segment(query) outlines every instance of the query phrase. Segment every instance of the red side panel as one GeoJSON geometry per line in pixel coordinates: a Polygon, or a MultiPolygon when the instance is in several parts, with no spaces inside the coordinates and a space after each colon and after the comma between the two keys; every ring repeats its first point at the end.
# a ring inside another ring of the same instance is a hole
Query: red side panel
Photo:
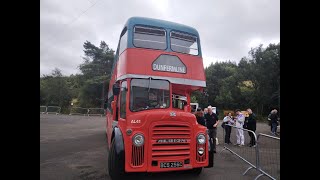
{"type": "Polygon", "coordinates": [[[122,75],[129,74],[149,75],[154,76],[163,76],[168,77],[181,78],[193,80],[198,80],[205,81],[205,74],[203,65],[202,58],[198,56],[189,55],[185,54],[170,52],[166,52],[162,51],[138,48],[129,48],[122,53],[119,58],[117,69],[118,71],[117,78],[121,77],[122,75]],[[156,71],[152,70],[152,64],[161,54],[165,54],[178,56],[185,66],[186,66],[187,72],[186,74],[167,72],[156,71]]]}

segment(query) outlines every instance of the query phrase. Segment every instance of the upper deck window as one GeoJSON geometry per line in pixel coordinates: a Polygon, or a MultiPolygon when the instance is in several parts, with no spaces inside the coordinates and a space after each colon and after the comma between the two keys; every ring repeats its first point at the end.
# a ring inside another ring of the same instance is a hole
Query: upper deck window
{"type": "Polygon", "coordinates": [[[119,54],[121,54],[126,48],[127,50],[127,28],[125,27],[126,28],[122,31],[120,39],[119,54]]]}
{"type": "Polygon", "coordinates": [[[170,34],[171,48],[172,50],[177,52],[189,54],[194,55],[198,55],[198,48],[197,37],[193,35],[188,34],[175,31],[172,31],[170,34]]]}
{"type": "Polygon", "coordinates": [[[147,48],[164,50],[167,46],[166,41],[166,31],[163,29],[151,27],[141,26],[136,26],[134,27],[134,31],[133,42],[134,46],[138,47],[147,48]]]}

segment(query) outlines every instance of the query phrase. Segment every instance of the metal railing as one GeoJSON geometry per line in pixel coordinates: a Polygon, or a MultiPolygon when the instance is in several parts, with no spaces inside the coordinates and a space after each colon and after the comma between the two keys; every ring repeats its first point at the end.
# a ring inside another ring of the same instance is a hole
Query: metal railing
{"type": "Polygon", "coordinates": [[[46,114],[56,114],[56,115],[60,114],[61,108],[62,107],[56,106],[47,106],[47,109],[46,114]]]}
{"type": "Polygon", "coordinates": [[[226,150],[236,156],[250,166],[241,174],[246,176],[246,173],[252,169],[254,169],[260,173],[255,179],[256,180],[262,176],[266,176],[273,180],[280,179],[280,138],[260,133],[259,132],[258,137],[255,132],[244,128],[229,125],[225,125],[225,127],[223,130],[223,137],[219,137],[220,144],[224,143],[223,149],[218,153],[221,153],[226,150]],[[229,145],[226,139],[226,128],[230,127],[231,129],[230,139],[231,143],[229,145]],[[236,135],[242,134],[241,131],[243,131],[244,145],[236,145],[242,143],[239,139],[243,137],[238,137],[234,134],[239,133],[236,135]],[[249,144],[251,136],[253,141],[254,139],[256,143],[249,144]],[[250,146],[253,144],[255,146],[250,146]]]}
{"type": "MultiPolygon", "coordinates": [[[[72,107],[70,110],[69,116],[70,115],[75,115],[92,116],[105,116],[105,110],[102,108],[88,108],[76,107],[72,107]]],[[[57,115],[61,113],[61,107],[57,106],[40,106],[40,113],[43,114],[55,114],[57,115]]]]}
{"type": "Polygon", "coordinates": [[[45,114],[47,111],[47,106],[40,106],[40,112],[41,114],[45,114]]]}
{"type": "Polygon", "coordinates": [[[261,133],[259,133],[257,137],[257,141],[259,142],[258,154],[257,155],[258,158],[257,167],[261,174],[256,177],[256,179],[260,178],[260,177],[265,175],[272,179],[280,179],[280,138],[278,137],[273,136],[261,133]]]}
{"type": "Polygon", "coordinates": [[[93,116],[101,116],[101,117],[105,115],[105,112],[103,108],[88,108],[76,107],[72,107],[70,111],[70,114],[68,115],[76,115],[93,116]]]}
{"type": "Polygon", "coordinates": [[[88,114],[88,108],[76,107],[72,107],[70,110],[69,116],[70,115],[84,115],[84,116],[88,114]]]}
{"type": "Polygon", "coordinates": [[[90,115],[93,116],[101,116],[101,118],[104,114],[105,116],[105,110],[102,108],[88,108],[88,110],[87,115],[90,116],[90,115]]]}
{"type": "Polygon", "coordinates": [[[229,125],[225,124],[225,128],[223,131],[223,136],[220,141],[224,143],[223,149],[219,152],[221,153],[225,150],[227,150],[242,160],[250,166],[245,170],[246,171],[242,174],[245,175],[249,170],[254,169],[258,168],[257,167],[257,149],[258,147],[257,142],[254,146],[250,147],[248,142],[249,142],[251,137],[249,136],[249,132],[253,134],[253,137],[255,141],[256,142],[257,138],[255,132],[254,132],[250,130],[239,127],[229,125]],[[230,128],[231,129],[230,138],[231,144],[227,144],[225,143],[226,133],[226,128],[230,128]],[[238,135],[239,137],[235,136],[238,135]],[[242,136],[239,135],[244,135],[242,136]]]}
{"type": "Polygon", "coordinates": [[[62,107],[56,106],[40,106],[40,113],[43,114],[56,114],[56,115],[60,114],[61,108],[62,107]]]}

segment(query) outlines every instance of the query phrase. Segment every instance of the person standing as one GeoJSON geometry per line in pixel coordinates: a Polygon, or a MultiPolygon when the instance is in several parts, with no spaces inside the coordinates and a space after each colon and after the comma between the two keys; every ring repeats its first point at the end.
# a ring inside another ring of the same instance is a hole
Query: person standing
{"type": "Polygon", "coordinates": [[[272,128],[270,116],[271,118],[271,116],[274,112],[275,111],[277,110],[275,109],[271,110],[271,111],[268,116],[268,125],[270,126],[270,130],[272,134],[272,128]]]}
{"type": "Polygon", "coordinates": [[[277,131],[278,121],[277,111],[275,108],[272,112],[270,117],[271,121],[272,134],[275,135],[276,135],[277,131]]]}
{"type": "Polygon", "coordinates": [[[231,112],[229,112],[226,117],[224,117],[223,121],[225,124],[224,128],[225,132],[225,144],[231,144],[230,138],[232,127],[230,127],[234,124],[234,122],[232,118],[231,112]],[[230,124],[231,126],[229,126],[230,124]]]}
{"type": "Polygon", "coordinates": [[[212,111],[212,107],[210,105],[208,108],[208,113],[204,116],[206,123],[206,125],[209,131],[209,135],[210,141],[213,141],[213,152],[216,153],[216,141],[217,127],[219,122],[218,120],[218,116],[212,111]]]}
{"type": "Polygon", "coordinates": [[[241,113],[242,112],[238,109],[235,111],[237,115],[236,117],[236,121],[237,133],[236,132],[237,140],[237,144],[235,145],[241,146],[239,147],[244,146],[244,140],[243,129],[239,129],[244,127],[243,126],[245,119],[245,115],[241,113]]]}
{"type": "Polygon", "coordinates": [[[201,108],[198,108],[195,114],[195,115],[197,119],[198,124],[200,124],[204,126],[206,126],[205,123],[204,114],[201,108]]]}
{"type": "MultiPolygon", "coordinates": [[[[250,130],[254,132],[256,131],[256,117],[255,115],[249,107],[247,110],[247,111],[249,115],[249,117],[247,119],[247,126],[248,130],[250,130]]],[[[251,147],[255,147],[256,145],[255,137],[253,133],[249,131],[248,131],[250,138],[250,142],[249,146],[251,147]]]]}
{"type": "Polygon", "coordinates": [[[208,108],[204,108],[204,115],[208,113],[208,108]]]}
{"type": "Polygon", "coordinates": [[[272,114],[274,110],[271,110],[271,111],[268,116],[267,118],[268,122],[268,124],[270,127],[270,131],[272,132],[271,119],[270,120],[271,114],[272,114]]]}

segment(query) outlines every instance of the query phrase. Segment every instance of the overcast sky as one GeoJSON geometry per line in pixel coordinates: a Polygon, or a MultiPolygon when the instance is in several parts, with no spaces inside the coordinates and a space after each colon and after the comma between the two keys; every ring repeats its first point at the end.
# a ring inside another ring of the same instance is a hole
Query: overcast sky
{"type": "Polygon", "coordinates": [[[79,73],[78,65],[83,62],[83,43],[87,40],[98,46],[101,40],[106,42],[110,48],[116,50],[118,39],[121,31],[127,19],[133,16],[140,16],[161,19],[175,22],[191,26],[197,29],[200,35],[204,65],[206,67],[212,62],[229,60],[237,62],[243,57],[248,55],[249,49],[263,43],[266,47],[269,43],[276,43],[280,42],[280,0],[170,0],[66,0],[40,0],[40,75],[50,73],[56,67],[62,70],[62,74],[67,75],[79,73]]]}

